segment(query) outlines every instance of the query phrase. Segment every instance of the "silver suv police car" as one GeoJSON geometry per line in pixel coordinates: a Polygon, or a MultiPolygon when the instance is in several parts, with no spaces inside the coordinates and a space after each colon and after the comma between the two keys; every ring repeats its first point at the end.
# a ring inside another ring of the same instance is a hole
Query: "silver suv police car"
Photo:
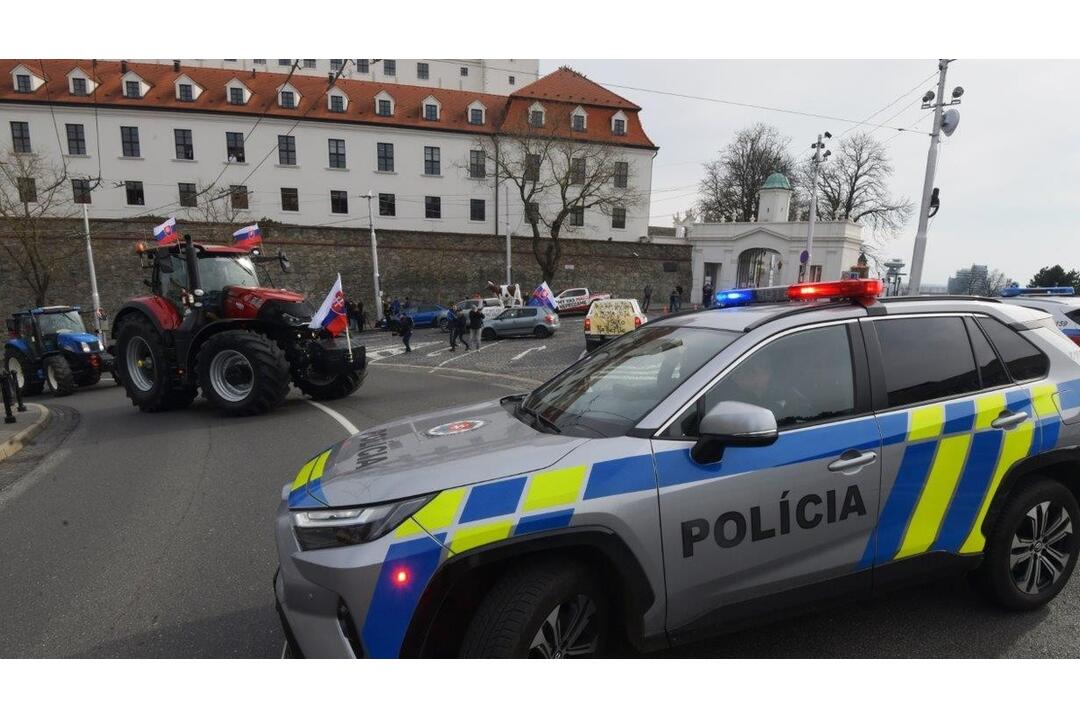
{"type": "Polygon", "coordinates": [[[862,280],[717,294],[721,308],[674,315],[648,324],[582,359],[529,394],[406,419],[363,432],[313,457],[284,490],[276,531],[280,568],[274,580],[278,607],[293,654],[320,657],[452,656],[570,657],[665,647],[729,628],[732,623],[818,598],[862,594],[906,578],[976,567],[990,596],[1011,609],[1038,608],[1060,592],[1076,564],[1080,454],[1080,350],[1060,334],[1044,313],[992,301],[946,298],[877,298],[880,281],[862,280]],[[778,294],[789,301],[757,304],[778,294]]]}

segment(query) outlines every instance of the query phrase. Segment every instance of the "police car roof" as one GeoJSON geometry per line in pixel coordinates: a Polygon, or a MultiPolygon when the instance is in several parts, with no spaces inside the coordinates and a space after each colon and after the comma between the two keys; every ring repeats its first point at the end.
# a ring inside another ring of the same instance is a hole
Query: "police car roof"
{"type": "Polygon", "coordinates": [[[651,322],[650,325],[667,324],[742,332],[748,332],[764,325],[782,321],[785,327],[820,322],[824,320],[840,320],[858,317],[949,312],[976,312],[992,316],[1010,325],[1018,326],[1036,323],[1049,316],[1044,312],[1019,305],[1001,303],[996,300],[964,297],[918,296],[882,298],[864,304],[849,300],[794,301],[774,303],[751,304],[732,307],[694,310],[673,314],[651,322]]]}

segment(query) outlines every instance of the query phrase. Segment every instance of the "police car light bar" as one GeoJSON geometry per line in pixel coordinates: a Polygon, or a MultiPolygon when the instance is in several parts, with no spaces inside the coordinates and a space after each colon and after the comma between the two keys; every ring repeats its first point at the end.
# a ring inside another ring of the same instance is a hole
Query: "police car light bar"
{"type": "Polygon", "coordinates": [[[1001,297],[1011,297],[1035,295],[1072,296],[1076,294],[1074,288],[1070,286],[1059,287],[1031,287],[1025,288],[1013,287],[1001,289],[1001,297]]]}
{"type": "Polygon", "coordinates": [[[795,284],[790,286],[779,286],[759,288],[747,288],[723,290],[715,294],[716,305],[721,308],[752,304],[846,298],[856,300],[870,300],[883,292],[884,286],[880,279],[854,279],[846,280],[795,284]]]}
{"type": "Polygon", "coordinates": [[[871,299],[882,293],[884,289],[883,281],[879,279],[855,279],[823,282],[803,283],[793,285],[788,288],[787,295],[789,300],[812,300],[825,298],[871,299]]]}

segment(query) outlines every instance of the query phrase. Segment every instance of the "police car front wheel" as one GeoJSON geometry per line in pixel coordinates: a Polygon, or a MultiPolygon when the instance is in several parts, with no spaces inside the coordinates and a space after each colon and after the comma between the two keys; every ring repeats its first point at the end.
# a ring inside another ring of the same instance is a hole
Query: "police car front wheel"
{"type": "Polygon", "coordinates": [[[592,572],[582,563],[551,560],[512,569],[500,578],[481,603],[470,623],[461,650],[463,657],[514,658],[548,658],[555,659],[600,656],[609,644],[609,614],[606,599],[592,572]]]}
{"type": "Polygon", "coordinates": [[[1072,574],[1080,547],[1077,532],[1080,528],[1080,506],[1070,490],[1055,480],[1040,478],[1019,487],[1007,501],[990,533],[986,555],[981,570],[984,582],[992,598],[1007,608],[1023,610],[1041,607],[1059,593],[1072,574]]]}

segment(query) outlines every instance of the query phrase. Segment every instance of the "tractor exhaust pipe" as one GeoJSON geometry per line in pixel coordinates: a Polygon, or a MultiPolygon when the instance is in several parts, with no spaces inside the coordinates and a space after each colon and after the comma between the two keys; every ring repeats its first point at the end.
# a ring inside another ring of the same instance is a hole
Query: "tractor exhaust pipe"
{"type": "Polygon", "coordinates": [[[184,234],[184,241],[185,259],[190,289],[195,300],[196,307],[201,307],[202,290],[197,259],[197,252],[190,234],[184,234]]]}

